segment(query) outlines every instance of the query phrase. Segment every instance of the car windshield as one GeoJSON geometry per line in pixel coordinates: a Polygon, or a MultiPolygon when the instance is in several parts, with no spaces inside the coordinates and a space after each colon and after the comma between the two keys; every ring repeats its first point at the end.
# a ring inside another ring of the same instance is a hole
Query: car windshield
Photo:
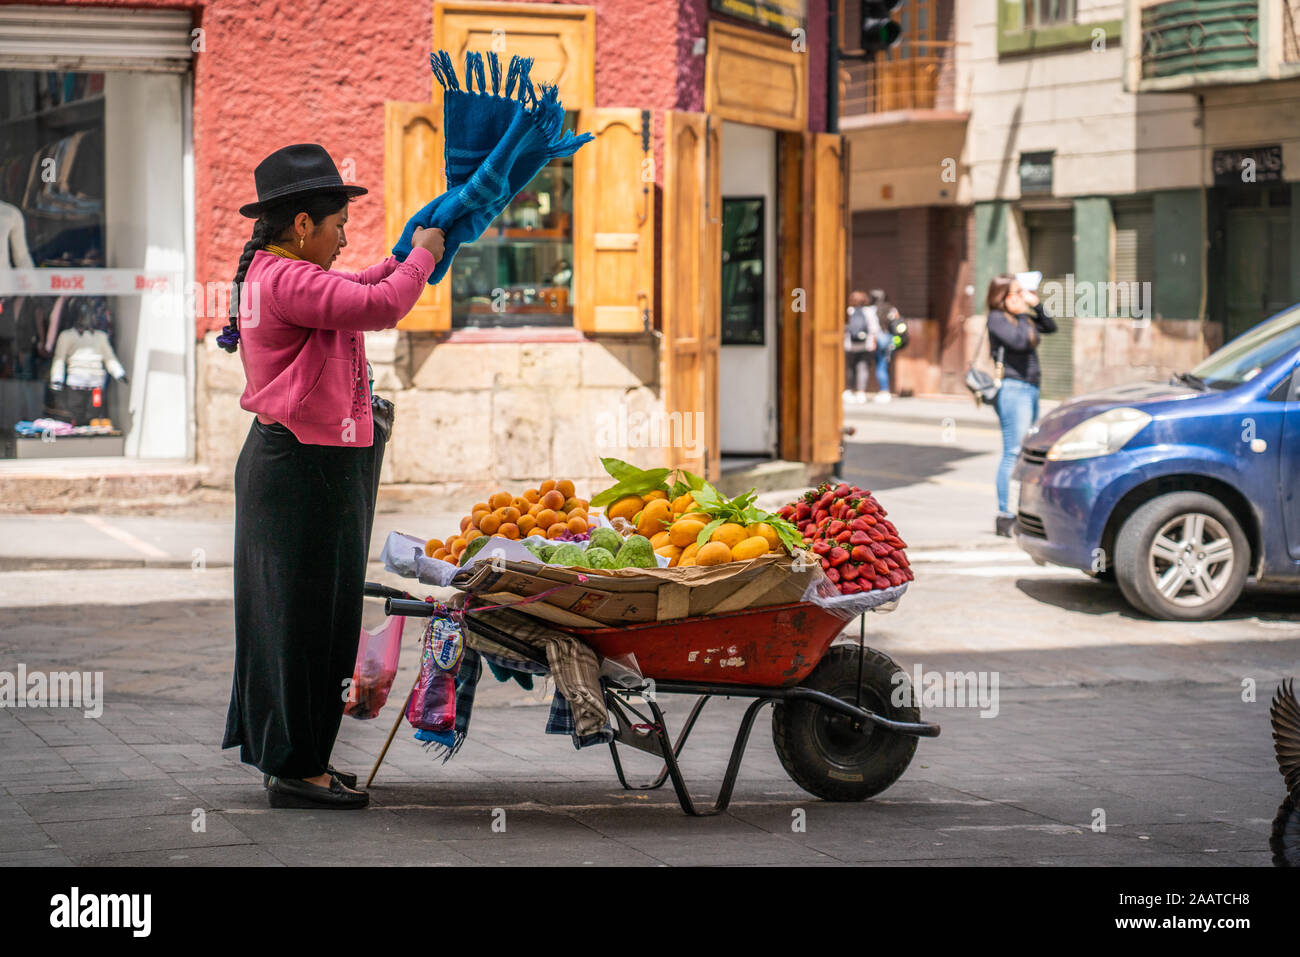
{"type": "Polygon", "coordinates": [[[1230,389],[1249,381],[1274,362],[1300,348],[1300,303],[1286,311],[1263,323],[1213,353],[1192,370],[1192,375],[1202,380],[1209,388],[1230,389]]]}

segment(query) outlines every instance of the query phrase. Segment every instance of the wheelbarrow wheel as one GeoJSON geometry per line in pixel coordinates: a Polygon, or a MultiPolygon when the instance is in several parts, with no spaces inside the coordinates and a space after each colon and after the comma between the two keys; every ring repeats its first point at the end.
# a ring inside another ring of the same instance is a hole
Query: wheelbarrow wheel
{"type": "MultiPolygon", "coordinates": [[[[903,775],[917,748],[917,738],[868,724],[855,730],[853,719],[812,703],[799,700],[775,704],[772,719],[774,743],[780,761],[792,779],[805,790],[827,801],[862,801],[884,791],[903,775]]],[[[906,675],[889,656],[869,648],[864,649],[861,671],[861,706],[895,720],[915,722],[921,720],[909,682],[907,706],[895,706],[890,699],[900,685],[892,680],[895,674],[906,675]]],[[[853,703],[859,674],[857,646],[833,646],[802,685],[853,703]]]]}

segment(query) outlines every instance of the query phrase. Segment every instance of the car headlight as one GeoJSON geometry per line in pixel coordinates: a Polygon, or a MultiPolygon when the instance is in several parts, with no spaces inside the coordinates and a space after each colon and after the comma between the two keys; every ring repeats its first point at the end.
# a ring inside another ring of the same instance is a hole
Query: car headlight
{"type": "Polygon", "coordinates": [[[1077,460],[1112,454],[1119,450],[1151,421],[1151,415],[1136,409],[1120,406],[1087,419],[1070,429],[1052,445],[1047,454],[1047,459],[1053,461],[1077,460]]]}

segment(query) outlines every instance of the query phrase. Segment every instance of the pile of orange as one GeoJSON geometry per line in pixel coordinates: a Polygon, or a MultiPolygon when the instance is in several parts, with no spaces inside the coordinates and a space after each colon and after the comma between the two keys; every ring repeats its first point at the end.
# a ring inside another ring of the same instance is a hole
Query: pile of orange
{"type": "Polygon", "coordinates": [[[669,558],[669,567],[705,566],[752,559],[768,553],[783,553],[783,548],[776,530],[768,523],[753,523],[747,526],[736,523],[725,523],[716,528],[703,546],[697,544],[698,536],[715,517],[703,512],[691,511],[697,505],[689,492],[669,501],[666,492],[653,491],[642,495],[628,495],[612,503],[606,511],[610,519],[622,518],[635,524],[637,533],[649,538],[656,553],[669,558]]]}
{"type": "Polygon", "coordinates": [[[516,497],[504,490],[493,493],[486,502],[475,503],[469,514],[461,519],[459,531],[446,539],[432,538],[425,544],[425,554],[430,557],[451,562],[458,562],[465,548],[477,537],[494,535],[517,540],[533,535],[543,535],[552,540],[566,533],[580,534],[589,530],[588,501],[576,497],[574,483],[569,480],[548,480],[516,497]]]}

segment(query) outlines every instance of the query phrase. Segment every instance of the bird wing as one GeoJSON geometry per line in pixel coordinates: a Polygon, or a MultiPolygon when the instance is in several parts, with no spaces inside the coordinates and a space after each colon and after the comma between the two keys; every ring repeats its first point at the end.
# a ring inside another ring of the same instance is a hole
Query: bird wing
{"type": "Polygon", "coordinates": [[[1300,704],[1295,696],[1293,678],[1281,683],[1270,706],[1270,719],[1272,724],[1276,758],[1290,796],[1300,796],[1300,704]]]}

